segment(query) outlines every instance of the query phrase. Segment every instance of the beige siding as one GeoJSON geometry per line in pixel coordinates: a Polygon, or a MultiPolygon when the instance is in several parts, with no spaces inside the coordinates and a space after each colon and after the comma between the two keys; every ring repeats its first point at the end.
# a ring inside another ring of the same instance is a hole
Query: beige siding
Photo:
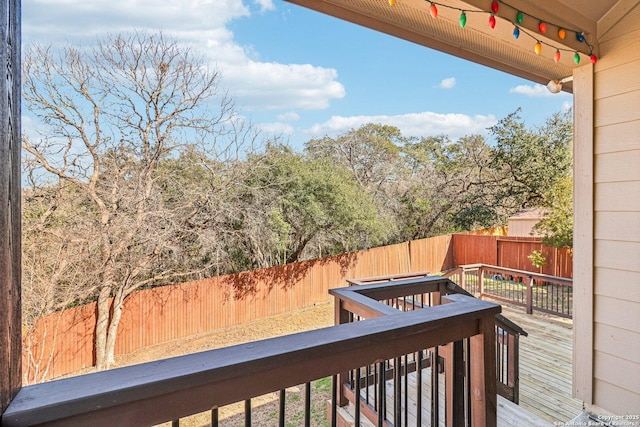
{"type": "Polygon", "coordinates": [[[601,60],[596,64],[594,80],[594,283],[593,308],[593,404],[617,414],[637,414],[640,407],[640,43],[640,7],[637,6],[606,34],[600,44],[601,60]]]}
{"type": "Polygon", "coordinates": [[[539,233],[533,233],[533,227],[540,221],[537,219],[532,219],[530,220],[510,220],[508,224],[508,235],[511,236],[528,237],[535,236],[539,236],[539,233]]]}

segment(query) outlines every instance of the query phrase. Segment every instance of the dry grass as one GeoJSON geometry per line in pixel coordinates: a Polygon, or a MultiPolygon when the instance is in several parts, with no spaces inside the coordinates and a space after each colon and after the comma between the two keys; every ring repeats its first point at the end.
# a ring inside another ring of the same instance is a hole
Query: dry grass
{"type": "MultiPolygon", "coordinates": [[[[249,323],[213,331],[148,347],[139,351],[119,357],[116,361],[117,366],[123,366],[235,345],[253,341],[331,326],[334,318],[333,304],[329,303],[299,310],[278,316],[253,321],[249,323]]],[[[279,397],[277,392],[252,399],[252,426],[257,427],[278,426],[279,397]]],[[[327,402],[330,398],[331,388],[331,378],[325,378],[312,383],[311,427],[327,427],[327,402]]],[[[305,385],[286,389],[286,427],[294,427],[304,425],[304,411],[305,385]]],[[[220,426],[236,427],[245,425],[244,414],[244,401],[219,409],[220,426]]],[[[211,426],[211,413],[207,412],[182,419],[179,425],[189,427],[211,426]]],[[[161,426],[171,426],[169,422],[161,426]]]]}

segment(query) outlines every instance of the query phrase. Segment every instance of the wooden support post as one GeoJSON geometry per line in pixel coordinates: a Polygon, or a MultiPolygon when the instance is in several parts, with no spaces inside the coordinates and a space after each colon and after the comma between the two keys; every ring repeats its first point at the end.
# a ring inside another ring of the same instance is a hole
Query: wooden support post
{"type": "MultiPolygon", "coordinates": [[[[342,372],[337,375],[338,384],[337,382],[337,399],[336,404],[341,407],[345,406],[349,403],[347,398],[344,393],[344,386],[348,383],[349,379],[349,372],[342,372]]],[[[335,325],[345,324],[350,322],[350,313],[344,309],[344,304],[342,300],[336,297],[334,304],[335,315],[334,320],[335,325]]]]}
{"type": "Polygon", "coordinates": [[[446,285],[441,283],[438,287],[438,291],[434,292],[431,293],[431,302],[432,306],[437,306],[442,304],[442,295],[446,295],[447,290],[446,289],[446,285]]]}
{"type": "Polygon", "coordinates": [[[22,375],[21,306],[21,140],[20,131],[21,69],[20,0],[1,0],[0,5],[0,62],[3,71],[0,77],[0,415],[5,410],[21,386],[22,375]]]}
{"type": "Polygon", "coordinates": [[[515,404],[519,404],[519,335],[516,333],[510,333],[508,336],[508,362],[507,383],[508,387],[512,389],[512,400],[515,404]]]}
{"type": "Polygon", "coordinates": [[[464,289],[466,289],[465,282],[465,268],[463,267],[460,272],[460,281],[459,286],[464,289]]]}
{"type": "Polygon", "coordinates": [[[534,280],[531,276],[527,276],[525,279],[526,287],[526,313],[528,314],[532,314],[533,312],[533,290],[534,280]]]}
{"type": "Polygon", "coordinates": [[[484,269],[482,266],[478,271],[478,288],[479,298],[483,298],[482,297],[484,293],[484,269]]]}
{"type": "Polygon", "coordinates": [[[446,411],[446,423],[447,427],[453,427],[460,426],[465,424],[465,407],[464,403],[465,393],[464,387],[465,371],[463,349],[463,341],[459,341],[450,343],[443,347],[443,356],[445,360],[445,381],[446,397],[445,401],[446,411]]]}
{"type": "Polygon", "coordinates": [[[471,425],[475,426],[490,427],[496,427],[497,419],[497,394],[496,379],[495,320],[492,318],[484,318],[479,321],[479,334],[471,337],[471,376],[470,380],[472,421],[471,425]]]}

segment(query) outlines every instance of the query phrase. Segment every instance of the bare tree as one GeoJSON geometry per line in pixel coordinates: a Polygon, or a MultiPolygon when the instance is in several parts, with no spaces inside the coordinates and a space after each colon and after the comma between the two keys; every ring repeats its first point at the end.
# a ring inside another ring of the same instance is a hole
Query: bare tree
{"type": "MultiPolygon", "coordinates": [[[[204,60],[185,47],[159,34],[134,33],[107,37],[91,48],[66,47],[60,50],[51,47],[33,46],[25,49],[23,63],[23,90],[26,107],[41,121],[40,135],[27,135],[22,139],[30,175],[37,189],[47,185],[74,202],[66,205],[62,219],[55,222],[51,204],[35,213],[34,224],[40,224],[40,238],[49,238],[48,251],[73,251],[73,255],[60,253],[64,269],[57,270],[63,277],[50,277],[60,285],[75,287],[68,297],[78,301],[96,300],[98,308],[95,349],[97,368],[107,368],[113,363],[116,335],[125,298],[140,287],[166,283],[180,277],[191,276],[212,266],[215,241],[202,211],[211,205],[209,198],[216,200],[214,193],[196,195],[187,185],[180,185],[179,168],[168,167],[190,151],[209,166],[223,163],[241,152],[240,144],[252,135],[235,113],[232,100],[220,89],[218,72],[209,70],[204,60]]],[[[225,187],[224,176],[216,184],[218,189],[225,187]]],[[[57,297],[60,305],[70,301],[57,297]]],[[[53,268],[51,258],[44,263],[53,268]]]]}

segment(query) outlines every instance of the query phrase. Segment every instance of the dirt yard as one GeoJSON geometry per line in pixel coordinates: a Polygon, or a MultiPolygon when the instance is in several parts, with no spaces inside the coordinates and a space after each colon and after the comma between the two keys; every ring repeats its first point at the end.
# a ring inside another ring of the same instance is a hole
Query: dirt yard
{"type": "MultiPolygon", "coordinates": [[[[116,365],[123,366],[219,348],[247,342],[331,326],[334,318],[333,302],[273,317],[257,320],[252,322],[160,344],[117,358],[116,365]]],[[[278,393],[274,393],[252,399],[252,426],[274,426],[278,424],[278,393]]],[[[326,420],[326,402],[330,399],[331,382],[329,377],[312,383],[312,391],[311,426],[324,427],[329,425],[326,420]]],[[[305,386],[301,385],[286,390],[286,427],[297,427],[304,424],[304,404],[305,386]]],[[[244,426],[244,402],[219,409],[220,425],[232,427],[244,426]]],[[[204,413],[182,419],[180,425],[190,427],[211,426],[210,413],[204,413]]],[[[162,426],[170,426],[169,422],[162,426]]]]}

